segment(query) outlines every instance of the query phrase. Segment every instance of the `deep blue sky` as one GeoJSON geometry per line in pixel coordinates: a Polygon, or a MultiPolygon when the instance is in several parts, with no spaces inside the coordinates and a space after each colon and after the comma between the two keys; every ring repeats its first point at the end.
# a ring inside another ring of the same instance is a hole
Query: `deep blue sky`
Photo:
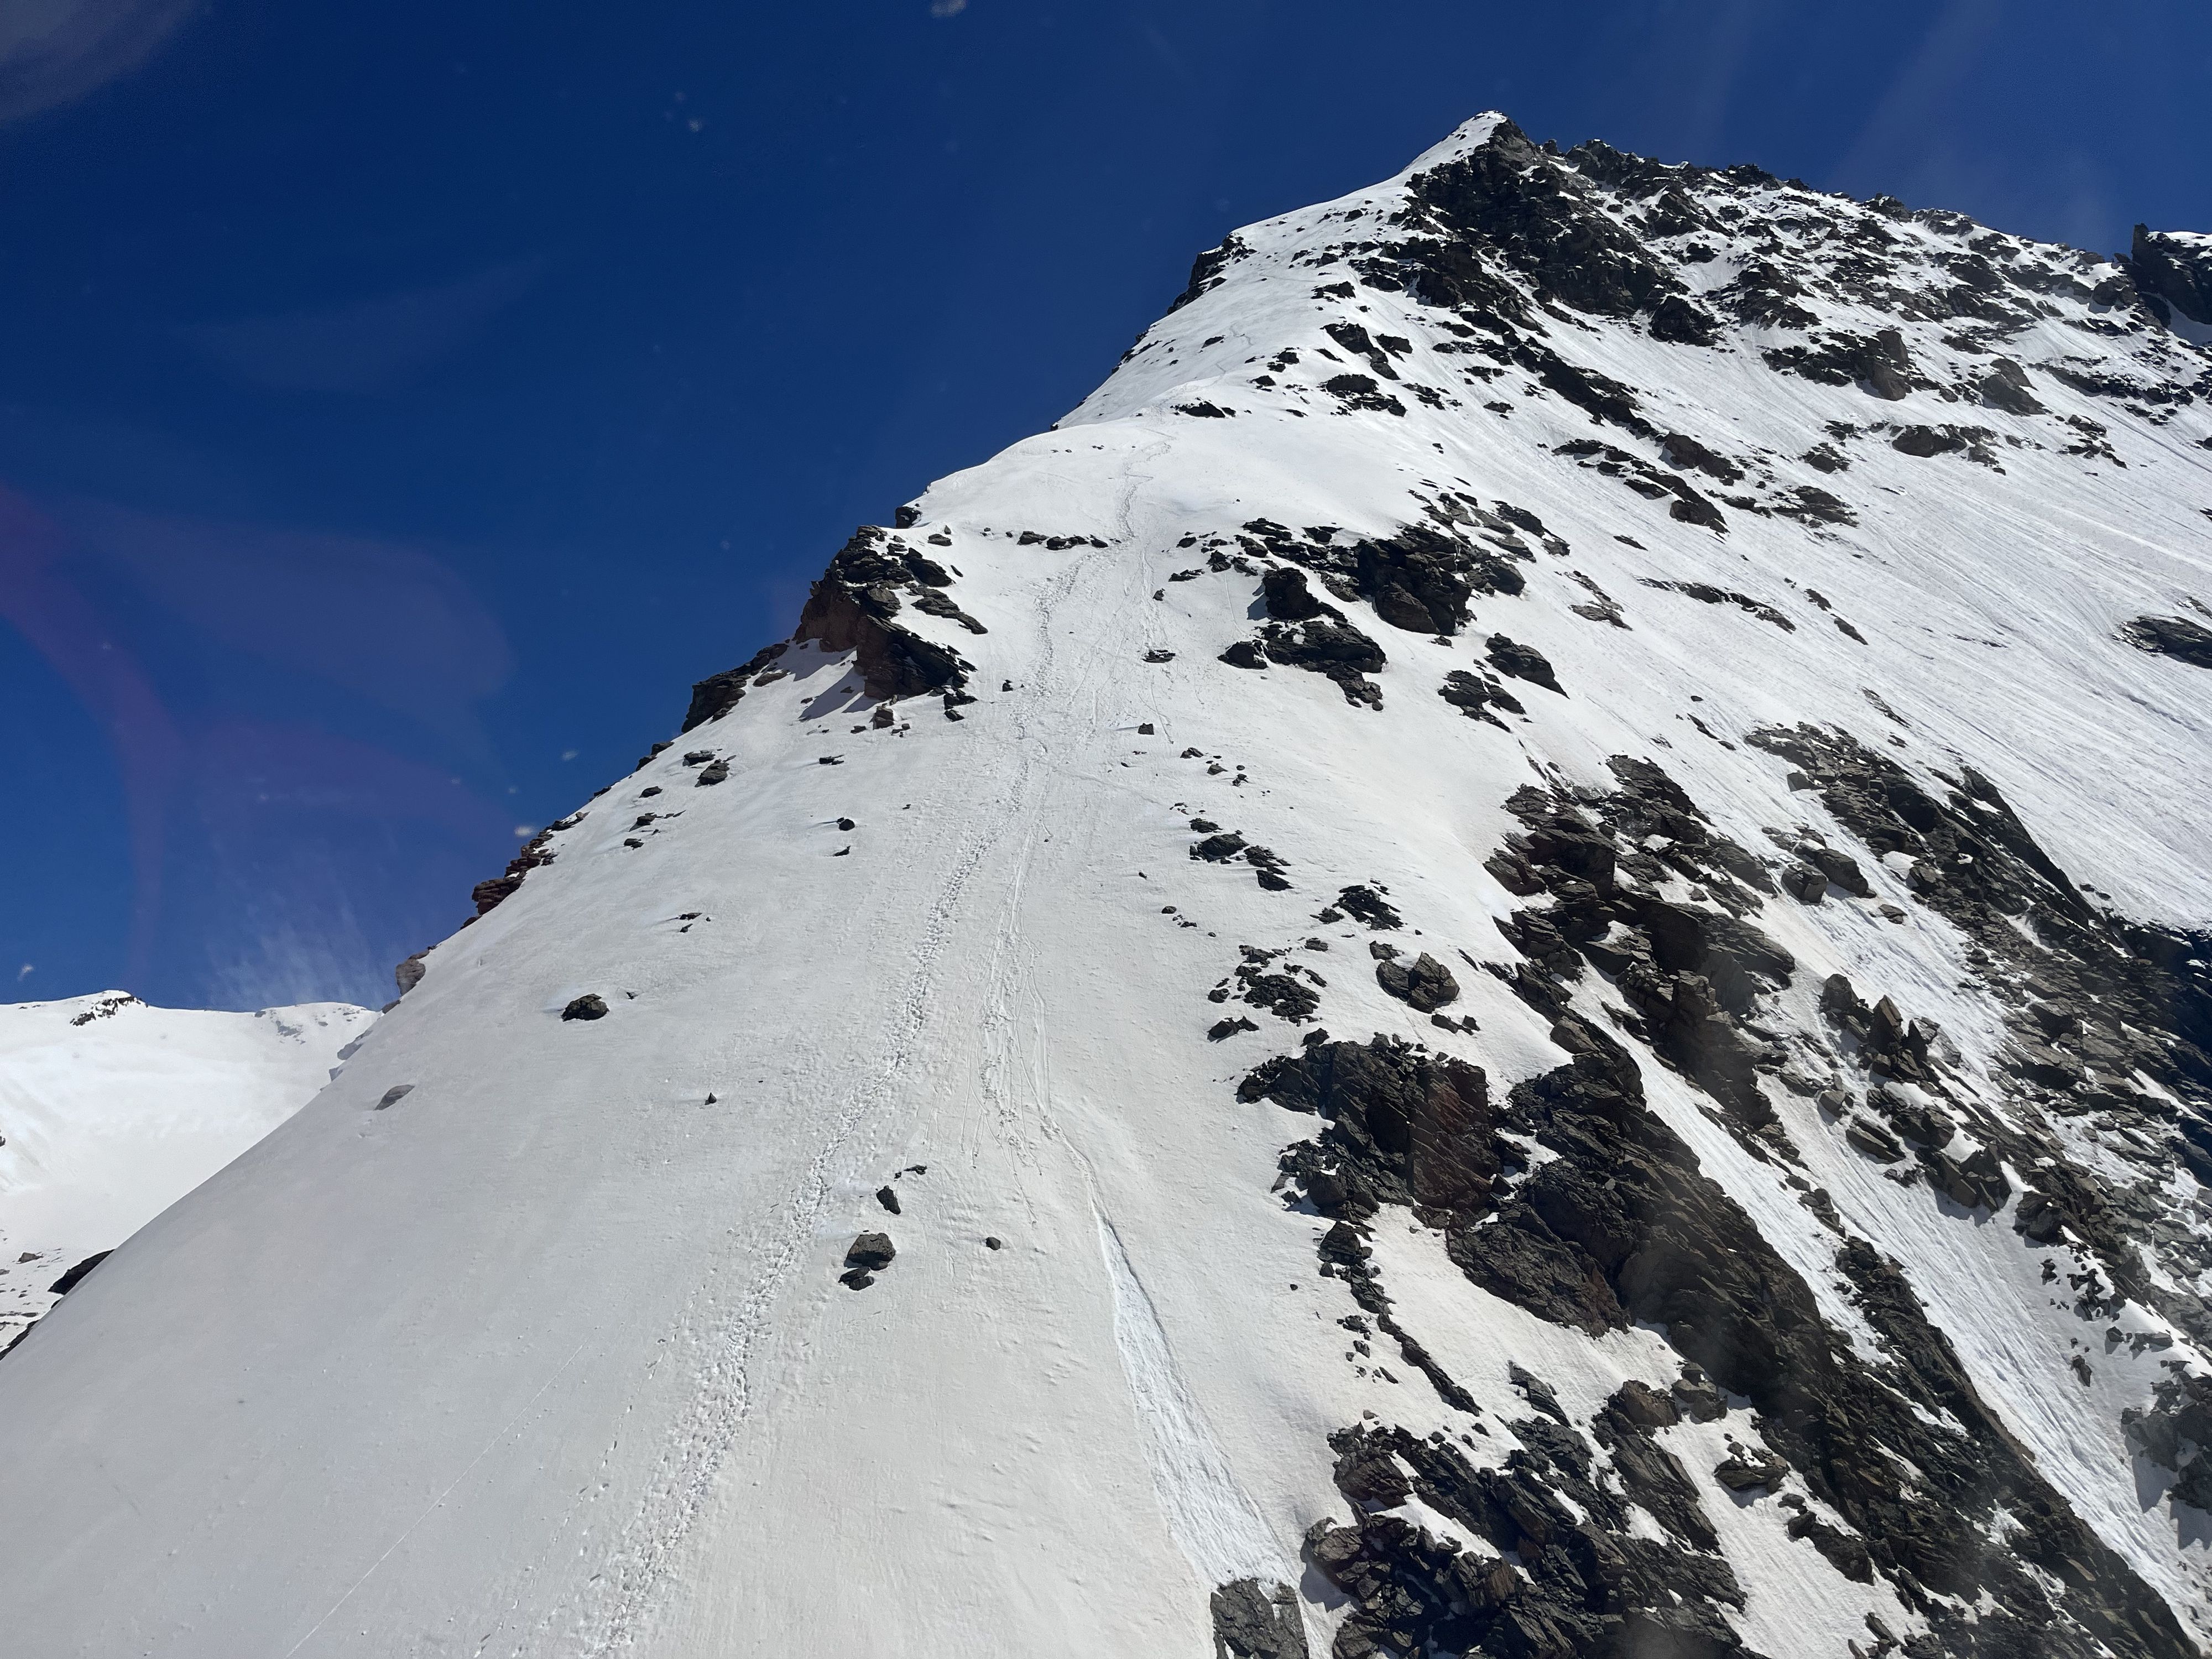
{"type": "Polygon", "coordinates": [[[451,930],[524,832],[573,807],[676,725],[690,682],[789,630],[808,580],[850,529],[1066,411],[1182,287],[1192,256],[1235,226],[1384,177],[1470,113],[1503,106],[1533,134],[1719,164],[1747,160],[1821,186],[1960,209],[2012,230],[2112,250],[2134,223],[2212,228],[2212,16],[2198,0],[2113,4],[1438,3],[1180,0],[1175,5],[901,0],[806,5],[217,0],[0,0],[0,968],[21,999],[125,986],[155,1001],[242,1006],[309,997],[386,1000],[392,962],[451,930]]]}

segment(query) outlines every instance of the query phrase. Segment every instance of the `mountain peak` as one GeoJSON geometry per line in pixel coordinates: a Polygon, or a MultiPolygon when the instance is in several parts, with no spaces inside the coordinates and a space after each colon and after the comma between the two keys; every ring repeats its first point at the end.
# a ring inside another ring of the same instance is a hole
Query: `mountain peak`
{"type": "Polygon", "coordinates": [[[834,555],[793,636],[697,684],[679,735],[523,850],[319,1098],[245,1161],[124,1244],[0,1366],[0,1455],[27,1500],[0,1509],[0,1589],[33,1650],[380,1653],[463,1640],[478,1652],[1206,1653],[2189,1655],[2206,1636],[2212,1186],[2212,767],[2201,677],[2211,667],[2212,361],[2179,321],[2154,238],[2123,264],[1766,174],[1538,146],[1492,114],[1373,187],[1243,228],[1200,257],[1177,303],[1058,426],[945,480],[834,555]]]}
{"type": "Polygon", "coordinates": [[[1488,110],[1463,122],[1444,139],[1418,155],[1399,177],[1413,176],[1449,161],[1459,160],[1480,149],[1494,146],[1513,152],[1536,148],[1506,112],[1488,110]]]}

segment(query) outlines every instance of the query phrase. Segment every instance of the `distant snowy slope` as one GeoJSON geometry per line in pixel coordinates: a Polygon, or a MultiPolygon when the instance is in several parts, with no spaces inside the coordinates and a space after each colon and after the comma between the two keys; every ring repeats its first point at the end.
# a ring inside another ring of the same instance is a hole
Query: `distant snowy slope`
{"type": "Polygon", "coordinates": [[[161,1010],[113,992],[52,1001],[0,1006],[0,1346],[51,1304],[50,1283],[88,1256],[113,1248],[289,1116],[327,1082],[339,1050],[374,1024],[374,1012],[343,1004],[318,1004],[241,1013],[161,1010]]]}
{"type": "Polygon", "coordinates": [[[2197,341],[2212,243],[2146,230],[2123,261],[2021,240],[1954,215],[1583,146],[1564,154],[1485,115],[1378,186],[1237,232],[1076,411],[853,536],[814,586],[794,635],[696,685],[682,729],[477,888],[471,923],[403,969],[407,994],[310,1106],[136,1237],[0,1365],[0,1603],[38,1655],[1124,1656],[2183,1659],[2212,1620],[2212,356],[2197,341]]]}

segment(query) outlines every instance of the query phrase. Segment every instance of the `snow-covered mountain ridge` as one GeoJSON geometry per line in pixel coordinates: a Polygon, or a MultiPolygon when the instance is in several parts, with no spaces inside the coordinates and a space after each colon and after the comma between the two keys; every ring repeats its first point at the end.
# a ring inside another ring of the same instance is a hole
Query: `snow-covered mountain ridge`
{"type": "Polygon", "coordinates": [[[477,921],[406,967],[406,995],[313,1106],[120,1250],[0,1367],[0,1589],[38,1653],[914,1654],[2189,1654],[2206,1639],[2212,1087],[2204,691],[2212,442],[2204,240],[2140,233],[2124,264],[1772,179],[1536,145],[1490,115],[1371,190],[1240,231],[1070,416],[853,537],[816,587],[793,639],[697,686],[683,732],[477,890],[477,921]]]}
{"type": "Polygon", "coordinates": [[[0,1352],[10,1347],[52,1304],[55,1284],[79,1282],[87,1262],[95,1261],[273,1128],[313,1096],[376,1016],[349,1004],[315,1004],[239,1013],[151,1008],[127,993],[109,992],[52,1001],[0,1006],[0,1352]]]}

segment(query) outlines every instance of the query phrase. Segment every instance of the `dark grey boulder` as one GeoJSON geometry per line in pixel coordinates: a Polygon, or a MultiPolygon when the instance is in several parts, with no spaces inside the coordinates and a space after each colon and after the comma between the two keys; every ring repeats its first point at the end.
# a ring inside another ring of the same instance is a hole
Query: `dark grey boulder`
{"type": "Polygon", "coordinates": [[[1492,665],[1502,674],[1536,684],[1560,695],[1565,696],[1547,659],[1534,649],[1501,634],[1491,635],[1486,642],[1486,655],[1492,665]]]}
{"type": "Polygon", "coordinates": [[[1903,428],[1892,441],[1891,447],[1899,453],[1917,458],[1928,458],[1963,450],[1967,447],[1965,440],[1950,431],[1913,423],[1903,428]]]}
{"type": "Polygon", "coordinates": [[[1828,883],[1826,876],[1820,871],[1806,865],[1796,865],[1784,871],[1779,878],[1783,889],[1792,896],[1808,904],[1818,903],[1823,901],[1828,883]]]}
{"type": "Polygon", "coordinates": [[[1675,1402],[1640,1381],[1632,1379],[1623,1383],[1607,1404],[1635,1427],[1647,1431],[1672,1426],[1680,1420],[1680,1410],[1675,1402]]]}
{"type": "Polygon", "coordinates": [[[1801,849],[1800,855],[1822,872],[1827,880],[1846,891],[1861,897],[1871,896],[1872,890],[1864,874],[1855,860],[1848,854],[1823,846],[1813,845],[1801,849]]]}
{"type": "Polygon", "coordinates": [[[1699,1423],[1717,1420],[1726,1415],[1729,1407],[1723,1395],[1699,1365],[1685,1362],[1680,1376],[1670,1385],[1670,1398],[1681,1413],[1699,1423]]]}
{"type": "Polygon", "coordinates": [[[895,1257],[896,1250],[888,1235],[878,1232],[864,1232],[858,1235],[846,1255],[844,1264],[846,1271],[840,1274],[840,1282],[854,1290],[863,1289],[873,1282],[874,1274],[888,1267],[895,1257]]]}
{"type": "Polygon", "coordinates": [[[1376,981],[1388,994],[1408,1003],[1417,1012],[1429,1013],[1458,999],[1461,989],[1450,971],[1424,951],[1411,965],[1395,959],[1377,961],[1376,981]]]}
{"type": "Polygon", "coordinates": [[[1309,1659],[1309,1650],[1297,1598],[1291,1588],[1279,1583],[1264,1589],[1257,1579],[1245,1578],[1226,1583],[1213,1591],[1210,1599],[1215,1646],[1215,1659],[1309,1659]]]}
{"type": "Polygon", "coordinates": [[[1736,1446],[1730,1455],[1715,1467],[1714,1476],[1731,1491],[1741,1492],[1762,1487],[1773,1488],[1790,1472],[1788,1463],[1767,1450],[1736,1446]]]}
{"type": "Polygon", "coordinates": [[[887,1234],[878,1232],[866,1232],[857,1235],[845,1258],[847,1267],[864,1267],[872,1270],[879,1270],[888,1267],[896,1257],[895,1247],[887,1234]]]}

